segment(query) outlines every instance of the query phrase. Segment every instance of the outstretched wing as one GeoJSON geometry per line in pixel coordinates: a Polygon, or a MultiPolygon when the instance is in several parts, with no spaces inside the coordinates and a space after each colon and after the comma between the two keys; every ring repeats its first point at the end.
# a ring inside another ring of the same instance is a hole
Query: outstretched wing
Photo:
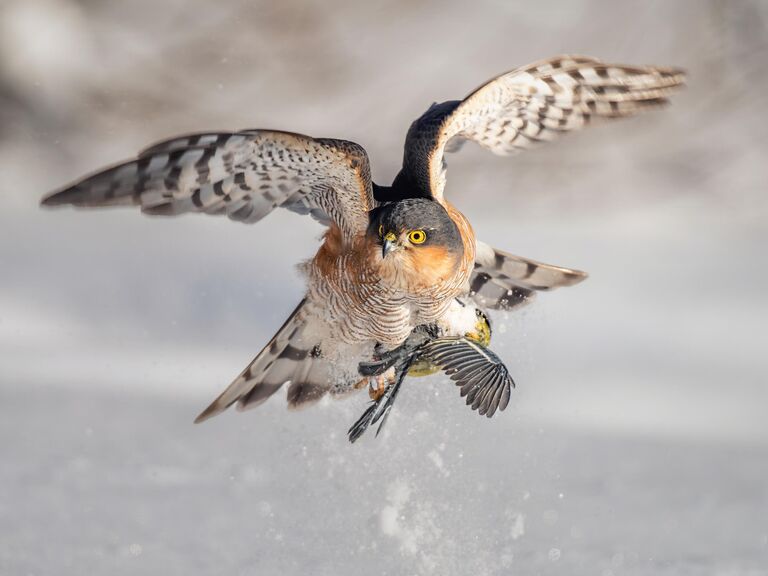
{"type": "Polygon", "coordinates": [[[559,287],[572,286],[587,278],[587,273],[580,271],[551,265],[513,255],[494,248],[483,242],[477,241],[475,266],[470,279],[470,296],[480,307],[494,309],[509,310],[530,302],[537,291],[548,291],[559,287]]]}
{"type": "Polygon", "coordinates": [[[285,384],[290,381],[287,397],[289,407],[296,408],[320,399],[332,386],[333,380],[330,374],[329,363],[320,356],[320,344],[304,337],[309,332],[315,319],[307,308],[305,298],[297,307],[270,341],[227,388],[194,420],[196,424],[221,413],[236,402],[239,410],[250,409],[263,403],[285,384]]]}
{"type": "Polygon", "coordinates": [[[684,82],[684,73],[678,69],[607,64],[592,58],[580,56],[560,56],[517,69],[497,77],[482,86],[461,101],[450,101],[432,105],[410,128],[406,140],[403,167],[393,186],[395,195],[408,188],[414,194],[433,197],[442,203],[445,180],[444,152],[457,150],[462,140],[471,140],[499,155],[506,155],[554,139],[561,134],[584,127],[594,118],[614,118],[625,117],[666,103],[670,94],[684,82]]]}
{"type": "Polygon", "coordinates": [[[364,149],[356,143],[331,139],[317,139],[294,133],[266,130],[246,130],[237,132],[204,133],[179,137],[159,143],[141,152],[137,158],[96,173],[46,197],[42,203],[47,206],[66,204],[88,207],[138,205],[144,213],[155,215],[175,215],[190,212],[227,215],[230,219],[249,223],[258,221],[278,206],[300,213],[309,213],[322,222],[337,224],[347,240],[366,228],[368,223],[367,212],[374,207],[368,157],[364,149]]]}

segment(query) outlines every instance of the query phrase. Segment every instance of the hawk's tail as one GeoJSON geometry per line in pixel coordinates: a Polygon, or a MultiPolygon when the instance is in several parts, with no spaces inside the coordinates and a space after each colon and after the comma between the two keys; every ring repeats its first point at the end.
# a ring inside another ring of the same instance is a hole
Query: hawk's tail
{"type": "Polygon", "coordinates": [[[289,407],[297,407],[320,398],[331,387],[327,362],[320,358],[319,346],[306,341],[304,337],[307,328],[313,319],[306,306],[306,300],[302,300],[280,329],[265,347],[242,372],[194,421],[198,423],[218,414],[237,402],[239,410],[254,407],[262,403],[273,394],[286,382],[291,381],[288,393],[289,407]]]}
{"type": "Polygon", "coordinates": [[[510,254],[494,248],[483,242],[477,240],[475,265],[470,281],[470,296],[479,307],[494,309],[510,310],[524,304],[532,298],[536,291],[548,291],[559,287],[572,286],[584,280],[588,275],[584,272],[542,263],[510,254]]]}

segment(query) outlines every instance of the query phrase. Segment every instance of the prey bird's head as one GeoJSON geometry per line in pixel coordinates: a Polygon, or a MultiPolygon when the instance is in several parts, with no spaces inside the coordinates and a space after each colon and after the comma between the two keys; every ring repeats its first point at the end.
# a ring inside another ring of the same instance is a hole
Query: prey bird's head
{"type": "Polygon", "coordinates": [[[376,248],[374,257],[385,271],[404,276],[403,280],[409,285],[428,284],[444,280],[456,272],[464,252],[464,245],[458,228],[443,206],[435,200],[424,198],[408,198],[380,206],[370,212],[367,237],[376,248]]]}

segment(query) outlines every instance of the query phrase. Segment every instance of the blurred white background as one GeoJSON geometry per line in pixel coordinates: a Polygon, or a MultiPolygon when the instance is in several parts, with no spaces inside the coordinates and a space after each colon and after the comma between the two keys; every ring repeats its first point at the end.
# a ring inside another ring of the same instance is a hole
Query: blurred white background
{"type": "Polygon", "coordinates": [[[343,2],[3,0],[0,9],[0,399],[4,496],[0,496],[0,570],[9,573],[129,573],[210,572],[339,574],[373,565],[391,573],[473,574],[518,572],[767,574],[768,527],[765,523],[768,433],[765,341],[768,151],[765,105],[768,88],[768,3],[757,1],[612,2],[608,1],[343,2]],[[581,53],[623,63],[675,65],[689,70],[689,86],[663,111],[586,131],[513,158],[497,158],[471,146],[449,158],[448,193],[486,242],[521,255],[590,272],[587,283],[546,295],[520,314],[495,317],[494,349],[505,359],[518,384],[510,410],[489,423],[470,413],[446,380],[412,381],[401,396],[384,436],[347,447],[343,432],[363,409],[365,397],[289,415],[278,397],[248,415],[230,414],[193,429],[192,417],[234,377],[275,331],[303,293],[295,263],[312,255],[322,228],[305,218],[277,212],[254,227],[208,217],[146,218],[133,211],[39,210],[40,196],[103,165],[128,158],[152,141],[188,131],[264,127],[353,140],[367,147],[377,183],[388,184],[398,169],[406,127],[434,101],[455,99],[502,71],[558,53],[581,53]],[[38,539],[70,542],[41,553],[38,539]],[[80,537],[64,528],[73,523],[85,530],[80,537]]]}

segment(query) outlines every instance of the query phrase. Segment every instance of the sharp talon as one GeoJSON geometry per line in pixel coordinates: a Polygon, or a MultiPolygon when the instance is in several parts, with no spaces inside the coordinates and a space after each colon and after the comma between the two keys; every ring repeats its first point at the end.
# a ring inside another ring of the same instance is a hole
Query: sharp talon
{"type": "Polygon", "coordinates": [[[475,326],[475,331],[465,334],[465,337],[486,347],[490,344],[492,332],[489,320],[483,312],[478,309],[476,310],[477,320],[475,326]]]}
{"type": "Polygon", "coordinates": [[[378,402],[384,394],[386,388],[382,387],[377,388],[369,387],[369,396],[374,402],[378,402]]]}
{"type": "Polygon", "coordinates": [[[369,386],[369,395],[372,400],[377,401],[381,398],[390,385],[396,380],[395,368],[390,368],[383,373],[375,376],[373,376],[368,378],[369,386]]]}
{"type": "Polygon", "coordinates": [[[362,415],[352,426],[348,431],[349,442],[355,442],[373,424],[379,423],[376,433],[377,437],[386,422],[390,411],[404,379],[410,367],[418,357],[422,348],[432,339],[437,337],[437,327],[424,326],[414,330],[410,337],[403,344],[391,351],[376,351],[375,360],[371,362],[361,362],[358,367],[359,374],[365,377],[358,384],[361,388],[366,381],[369,386],[369,396],[373,401],[362,415]]]}

